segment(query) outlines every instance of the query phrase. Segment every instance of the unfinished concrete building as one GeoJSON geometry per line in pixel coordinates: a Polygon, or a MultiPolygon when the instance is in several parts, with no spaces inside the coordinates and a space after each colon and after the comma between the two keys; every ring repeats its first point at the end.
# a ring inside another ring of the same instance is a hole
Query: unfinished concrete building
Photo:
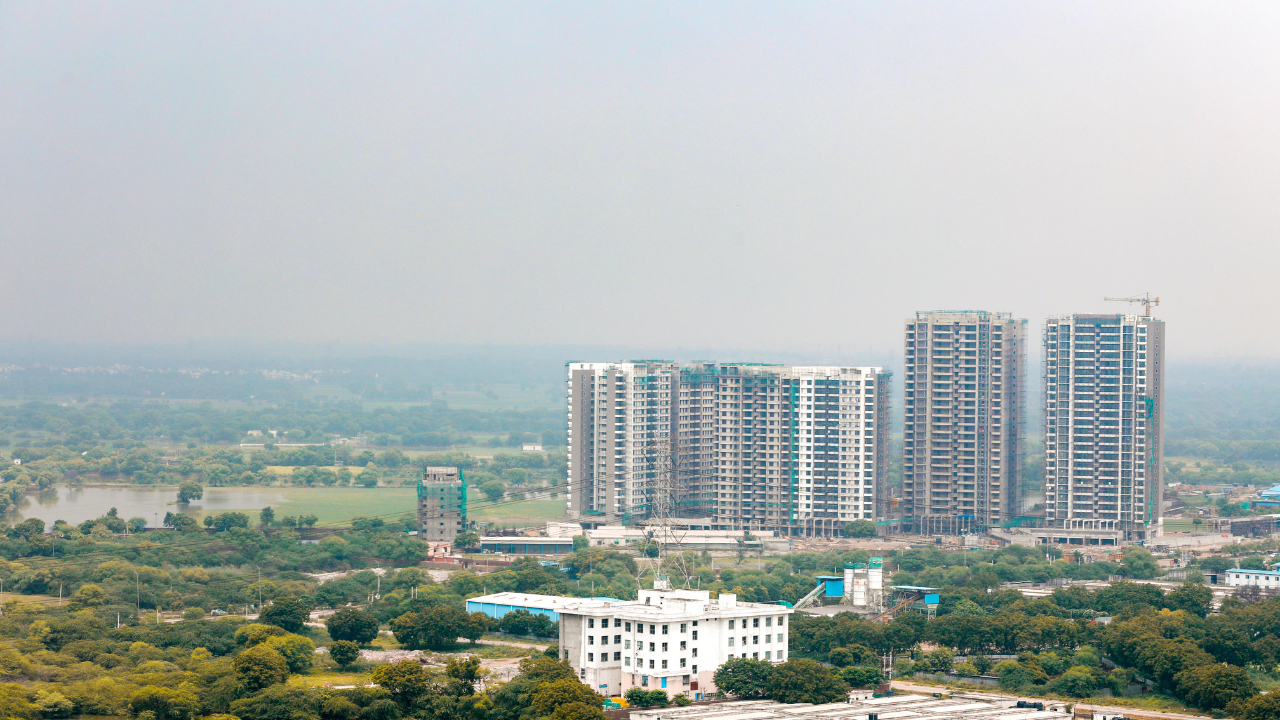
{"type": "Polygon", "coordinates": [[[920,312],[904,326],[904,368],[903,505],[916,533],[929,534],[964,534],[1012,522],[1021,512],[1020,479],[1024,436],[1026,381],[1026,319],[1013,319],[1009,314],[974,311],[920,312]]]}
{"type": "Polygon", "coordinates": [[[464,475],[458,467],[426,467],[417,488],[418,502],[418,531],[420,539],[431,542],[453,542],[459,533],[465,529],[467,520],[467,489],[464,475]]]}

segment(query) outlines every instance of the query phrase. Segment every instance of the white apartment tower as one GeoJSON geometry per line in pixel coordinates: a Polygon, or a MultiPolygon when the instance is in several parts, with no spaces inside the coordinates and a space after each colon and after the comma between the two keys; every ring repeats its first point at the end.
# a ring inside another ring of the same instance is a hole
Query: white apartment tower
{"type": "Polygon", "coordinates": [[[916,318],[905,322],[904,346],[903,504],[916,532],[924,534],[961,534],[1008,522],[1021,513],[1020,483],[1025,406],[1026,321],[1001,312],[918,312],[916,318]]]}
{"type": "Polygon", "coordinates": [[[1049,318],[1045,328],[1045,407],[1046,523],[1051,528],[1120,532],[1123,540],[1144,540],[1159,536],[1162,523],[1163,474],[1164,322],[1149,317],[1117,314],[1079,314],[1049,318]]]}
{"type": "Polygon", "coordinates": [[[632,523],[648,517],[653,483],[664,464],[654,457],[656,441],[670,442],[680,523],[690,528],[753,531],[804,536],[831,534],[854,519],[878,519],[886,514],[887,429],[890,374],[877,367],[794,367],[756,364],[708,363],[677,365],[663,360],[611,364],[573,363],[568,364],[569,518],[587,524],[632,523]]]}

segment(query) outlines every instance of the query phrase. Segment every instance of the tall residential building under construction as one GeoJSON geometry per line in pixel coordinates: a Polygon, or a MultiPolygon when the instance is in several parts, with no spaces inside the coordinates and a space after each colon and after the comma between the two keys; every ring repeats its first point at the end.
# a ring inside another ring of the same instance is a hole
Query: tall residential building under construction
{"type": "Polygon", "coordinates": [[[1010,314],[975,311],[920,312],[905,324],[904,345],[903,514],[910,517],[914,531],[923,534],[963,534],[1011,522],[1021,511],[1020,481],[1024,435],[1026,383],[1026,319],[1014,319],[1010,314]]]}
{"type": "Polygon", "coordinates": [[[882,518],[887,509],[888,402],[890,374],[877,367],[812,367],[727,363],[679,363],[643,360],[617,363],[571,363],[567,364],[569,518],[585,525],[634,524],[649,520],[658,510],[655,503],[664,482],[673,486],[670,522],[690,528],[774,532],[789,536],[830,535],[853,520],[882,518]]]}
{"type": "Polygon", "coordinates": [[[1146,316],[1113,314],[1079,314],[1049,318],[1045,328],[1045,404],[1046,526],[1077,532],[1077,540],[1089,543],[1115,543],[1148,539],[1158,536],[1162,522],[1163,471],[1164,322],[1146,316]]]}

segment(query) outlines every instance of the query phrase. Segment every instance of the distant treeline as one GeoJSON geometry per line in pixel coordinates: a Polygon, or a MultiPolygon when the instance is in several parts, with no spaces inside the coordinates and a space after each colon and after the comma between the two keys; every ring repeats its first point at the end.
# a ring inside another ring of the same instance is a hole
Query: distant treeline
{"type": "Polygon", "coordinates": [[[365,409],[358,403],[311,404],[293,403],[275,407],[215,408],[212,404],[184,405],[122,401],[105,404],[88,403],[66,406],[38,401],[0,408],[0,435],[16,444],[41,444],[27,441],[35,432],[49,435],[44,442],[72,447],[122,440],[142,441],[152,439],[239,444],[251,430],[262,432],[262,442],[322,442],[333,437],[365,436],[370,444],[445,447],[458,443],[462,434],[475,432],[508,435],[504,442],[538,441],[553,445],[564,444],[564,417],[558,410],[473,410],[451,409],[441,400],[422,406],[365,409]]]}
{"type": "Polygon", "coordinates": [[[1251,367],[1229,366],[1176,366],[1171,370],[1166,397],[1166,456],[1183,456],[1210,459],[1223,463],[1242,461],[1259,462],[1280,462],[1280,366],[1251,367]]]}

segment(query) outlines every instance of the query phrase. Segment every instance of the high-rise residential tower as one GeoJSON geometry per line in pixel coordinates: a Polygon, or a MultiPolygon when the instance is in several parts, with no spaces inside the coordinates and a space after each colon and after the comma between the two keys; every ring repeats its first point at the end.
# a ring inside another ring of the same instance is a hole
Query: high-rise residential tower
{"type": "Polygon", "coordinates": [[[971,311],[918,312],[916,318],[905,322],[904,359],[903,511],[912,518],[914,531],[924,534],[960,534],[1011,521],[1021,513],[1020,479],[1024,436],[1026,381],[1026,319],[1013,319],[1009,314],[971,311]]]}
{"type": "Polygon", "coordinates": [[[794,367],[756,364],[639,362],[609,364],[575,363],[568,364],[569,517],[585,524],[630,523],[646,520],[652,512],[654,484],[665,472],[676,484],[675,506],[681,524],[709,529],[770,531],[803,536],[830,534],[854,519],[877,519],[887,512],[888,401],[890,374],[876,367],[794,367]],[[655,456],[666,451],[670,460],[655,456]]]}
{"type": "Polygon", "coordinates": [[[1079,314],[1049,318],[1045,328],[1045,406],[1046,524],[1050,527],[1088,531],[1116,531],[1119,540],[1143,540],[1158,536],[1162,522],[1163,470],[1164,322],[1149,317],[1117,314],[1079,314]]]}

